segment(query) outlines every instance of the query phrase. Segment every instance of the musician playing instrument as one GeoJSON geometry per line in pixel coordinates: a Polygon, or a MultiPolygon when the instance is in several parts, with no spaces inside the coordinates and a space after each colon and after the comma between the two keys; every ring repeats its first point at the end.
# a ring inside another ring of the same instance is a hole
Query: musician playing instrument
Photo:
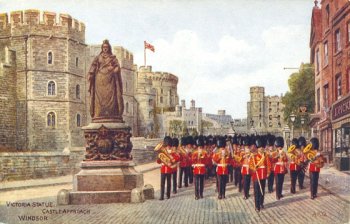
{"type": "Polygon", "coordinates": [[[249,193],[251,178],[251,172],[249,168],[250,146],[250,138],[249,136],[245,136],[242,142],[244,146],[244,154],[242,158],[242,165],[241,172],[243,179],[243,191],[244,195],[243,199],[245,200],[249,198],[249,193]]]}
{"type": "Polygon", "coordinates": [[[195,185],[195,199],[198,200],[199,198],[203,198],[204,184],[204,178],[206,171],[206,166],[208,158],[208,153],[203,149],[204,143],[204,141],[203,136],[199,136],[199,137],[196,141],[197,149],[193,152],[192,156],[192,160],[193,164],[192,163],[195,185]]]}
{"type": "Polygon", "coordinates": [[[181,140],[181,146],[179,147],[180,155],[180,162],[179,167],[180,165],[179,183],[178,188],[182,188],[182,182],[184,179],[184,186],[187,187],[188,187],[189,181],[189,176],[191,164],[191,153],[192,153],[189,147],[187,147],[189,144],[187,139],[189,138],[187,137],[182,137],[181,140]]]}
{"type": "MultiPolygon", "coordinates": [[[[275,137],[276,136],[268,134],[270,135],[267,135],[267,146],[266,151],[269,157],[271,163],[272,169],[277,161],[275,154],[276,155],[277,155],[277,151],[274,147],[275,137]]],[[[270,172],[270,176],[269,174],[267,181],[268,179],[268,192],[271,193],[273,192],[273,186],[275,177],[274,172],[270,172]]]]}
{"type": "Polygon", "coordinates": [[[289,166],[291,181],[291,187],[290,192],[293,194],[297,193],[296,192],[296,185],[298,173],[299,173],[301,168],[300,164],[300,160],[301,156],[298,152],[297,149],[299,149],[299,144],[298,139],[294,138],[292,140],[292,145],[288,148],[287,153],[289,160],[290,161],[289,166]]]}
{"type": "Polygon", "coordinates": [[[172,175],[173,187],[173,194],[176,194],[177,192],[177,180],[178,164],[180,160],[180,155],[178,151],[179,146],[179,142],[178,138],[173,138],[172,141],[172,150],[171,155],[177,160],[176,165],[173,169],[172,175]]]}
{"type": "Polygon", "coordinates": [[[283,150],[284,145],[284,141],[283,137],[277,137],[275,141],[275,147],[277,148],[278,152],[278,153],[275,158],[277,159],[277,161],[274,166],[274,170],[276,181],[276,199],[279,200],[284,197],[282,194],[282,193],[284,178],[285,175],[288,171],[286,166],[288,161],[286,153],[283,150]]]}
{"type": "Polygon", "coordinates": [[[215,154],[214,153],[212,158],[213,162],[217,164],[216,172],[217,174],[218,197],[218,199],[226,198],[225,197],[226,185],[228,181],[228,175],[229,173],[228,166],[230,163],[231,158],[230,156],[230,152],[225,148],[226,146],[226,141],[224,137],[220,137],[217,141],[217,145],[218,149],[216,153],[215,154]]]}
{"type": "Polygon", "coordinates": [[[254,192],[255,205],[255,209],[258,213],[259,212],[261,211],[259,210],[264,208],[264,200],[266,180],[270,173],[271,169],[271,164],[268,155],[264,151],[265,143],[262,138],[257,138],[255,141],[256,148],[252,150],[252,154],[250,158],[249,165],[250,168],[252,173],[252,177],[254,192]]]}
{"type": "Polygon", "coordinates": [[[297,150],[300,156],[299,161],[300,159],[300,171],[299,169],[297,180],[298,178],[299,190],[306,188],[303,185],[305,176],[306,168],[307,168],[306,165],[307,158],[306,157],[302,152],[306,146],[306,139],[302,136],[300,137],[299,137],[298,141],[300,148],[299,150],[297,147],[296,151],[297,150]]]}
{"type": "Polygon", "coordinates": [[[311,199],[317,198],[318,182],[320,170],[324,165],[324,159],[322,155],[318,152],[319,148],[319,140],[316,138],[311,138],[310,141],[311,145],[311,150],[308,154],[307,156],[310,162],[309,165],[310,186],[310,195],[311,199]]]}
{"type": "Polygon", "coordinates": [[[164,200],[165,182],[167,182],[167,185],[166,194],[168,200],[170,198],[171,182],[171,175],[173,171],[173,170],[176,166],[176,162],[180,159],[179,158],[173,157],[172,150],[172,140],[170,136],[166,136],[163,141],[163,142],[160,146],[159,145],[160,149],[154,149],[161,152],[158,155],[157,163],[161,164],[161,185],[160,200],[164,200]]]}

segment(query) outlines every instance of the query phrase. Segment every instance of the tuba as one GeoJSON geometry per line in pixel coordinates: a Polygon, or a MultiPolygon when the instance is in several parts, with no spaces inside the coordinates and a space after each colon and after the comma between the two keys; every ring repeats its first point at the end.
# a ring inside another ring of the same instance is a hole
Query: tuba
{"type": "Polygon", "coordinates": [[[173,158],[167,151],[168,150],[164,150],[163,143],[162,141],[161,143],[157,144],[155,148],[154,147],[154,151],[158,152],[158,157],[162,162],[163,163],[167,166],[171,168],[176,168],[176,164],[173,163],[174,159],[173,158]]]}
{"type": "Polygon", "coordinates": [[[289,156],[292,160],[295,160],[297,156],[296,153],[295,148],[296,150],[296,146],[295,145],[291,145],[288,149],[287,152],[289,156]]]}

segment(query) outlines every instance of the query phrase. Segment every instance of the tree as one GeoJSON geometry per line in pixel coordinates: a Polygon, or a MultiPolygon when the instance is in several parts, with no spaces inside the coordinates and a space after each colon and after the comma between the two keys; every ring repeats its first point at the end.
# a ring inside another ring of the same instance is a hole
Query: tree
{"type": "Polygon", "coordinates": [[[306,105],[308,113],[305,114],[305,123],[309,122],[309,114],[314,113],[315,97],[315,82],[314,78],[315,74],[314,69],[310,64],[301,64],[299,72],[291,74],[288,81],[289,89],[286,93],[282,98],[282,102],[285,106],[284,111],[284,120],[290,122],[290,116],[293,112],[297,116],[293,126],[296,128],[301,128],[301,117],[299,113],[299,108],[306,105]]]}

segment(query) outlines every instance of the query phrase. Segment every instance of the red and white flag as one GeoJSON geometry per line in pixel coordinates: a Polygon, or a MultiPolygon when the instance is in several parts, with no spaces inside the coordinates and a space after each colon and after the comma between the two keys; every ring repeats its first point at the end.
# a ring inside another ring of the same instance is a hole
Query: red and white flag
{"type": "Polygon", "coordinates": [[[149,43],[148,44],[145,40],[144,43],[144,48],[147,49],[152,50],[150,51],[155,52],[155,50],[154,46],[149,43]]]}

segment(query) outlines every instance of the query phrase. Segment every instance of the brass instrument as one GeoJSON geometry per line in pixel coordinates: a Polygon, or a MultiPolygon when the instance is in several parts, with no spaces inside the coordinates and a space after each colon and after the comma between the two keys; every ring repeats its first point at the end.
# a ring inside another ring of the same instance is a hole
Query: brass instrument
{"type": "Polygon", "coordinates": [[[161,143],[157,144],[157,145],[154,150],[154,151],[158,152],[158,157],[162,162],[163,163],[167,166],[171,168],[176,168],[176,164],[174,162],[174,158],[166,151],[168,150],[164,150],[163,143],[162,141],[161,143]]]}
{"type": "Polygon", "coordinates": [[[303,153],[306,154],[311,150],[312,146],[312,144],[310,143],[303,149],[303,153]]]}
{"type": "Polygon", "coordinates": [[[295,145],[291,145],[288,149],[287,152],[290,153],[294,153],[296,148],[296,146],[295,145]]]}

